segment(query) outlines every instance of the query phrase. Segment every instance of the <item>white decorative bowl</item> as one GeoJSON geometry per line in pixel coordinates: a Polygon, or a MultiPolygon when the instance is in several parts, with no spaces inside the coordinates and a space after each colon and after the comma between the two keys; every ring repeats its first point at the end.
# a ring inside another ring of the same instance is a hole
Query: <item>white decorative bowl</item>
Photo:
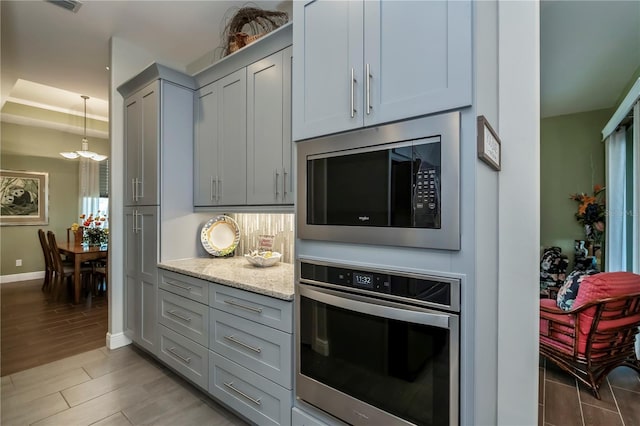
{"type": "Polygon", "coordinates": [[[279,262],[282,256],[279,252],[271,252],[271,256],[266,257],[262,254],[245,254],[244,256],[246,260],[250,263],[255,266],[261,267],[265,267],[272,266],[279,262]]]}

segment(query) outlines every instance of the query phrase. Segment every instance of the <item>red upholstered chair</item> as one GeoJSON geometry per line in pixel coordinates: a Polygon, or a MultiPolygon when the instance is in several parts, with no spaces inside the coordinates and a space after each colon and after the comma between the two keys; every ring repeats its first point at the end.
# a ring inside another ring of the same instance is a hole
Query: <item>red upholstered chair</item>
{"type": "Polygon", "coordinates": [[[540,299],[540,353],[549,360],[574,376],[590,388],[599,400],[599,388],[604,378],[617,366],[628,366],[640,373],[640,362],[636,357],[634,346],[635,339],[640,323],[640,275],[627,272],[608,272],[585,277],[580,286],[571,311],[565,311],[557,307],[554,299],[540,299]]]}

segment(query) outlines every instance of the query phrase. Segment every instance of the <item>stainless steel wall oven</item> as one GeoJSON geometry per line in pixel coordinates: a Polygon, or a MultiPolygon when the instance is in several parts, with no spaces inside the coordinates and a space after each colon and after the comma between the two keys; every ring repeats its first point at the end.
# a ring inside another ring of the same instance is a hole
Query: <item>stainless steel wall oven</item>
{"type": "Polygon", "coordinates": [[[296,397],[350,424],[377,424],[455,425],[459,420],[459,335],[460,283],[457,279],[303,260],[298,265],[299,276],[296,285],[296,397]]]}
{"type": "Polygon", "coordinates": [[[460,250],[459,211],[459,156],[460,122],[459,112],[450,112],[326,137],[299,143],[297,147],[298,193],[297,229],[299,238],[322,240],[456,250],[460,250]]]}

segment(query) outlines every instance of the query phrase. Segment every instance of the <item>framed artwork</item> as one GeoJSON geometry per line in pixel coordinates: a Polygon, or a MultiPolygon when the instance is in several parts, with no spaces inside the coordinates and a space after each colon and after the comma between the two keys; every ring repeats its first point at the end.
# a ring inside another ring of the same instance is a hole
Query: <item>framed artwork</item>
{"type": "Polygon", "coordinates": [[[484,116],[480,115],[477,119],[477,133],[478,131],[477,144],[478,157],[493,169],[497,171],[501,171],[501,142],[497,134],[484,116]]]}
{"type": "Polygon", "coordinates": [[[22,171],[0,170],[0,225],[4,226],[9,225],[48,225],[48,173],[22,171]]]}

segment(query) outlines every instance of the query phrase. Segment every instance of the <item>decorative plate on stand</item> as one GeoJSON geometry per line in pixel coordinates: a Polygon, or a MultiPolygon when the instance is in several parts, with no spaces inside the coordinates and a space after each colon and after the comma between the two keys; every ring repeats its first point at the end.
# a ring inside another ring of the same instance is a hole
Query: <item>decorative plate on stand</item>
{"type": "Polygon", "coordinates": [[[240,235],[239,228],[236,222],[230,217],[225,215],[221,215],[211,219],[202,227],[201,234],[201,242],[205,250],[210,254],[217,257],[227,256],[233,252],[239,243],[240,235]]]}

